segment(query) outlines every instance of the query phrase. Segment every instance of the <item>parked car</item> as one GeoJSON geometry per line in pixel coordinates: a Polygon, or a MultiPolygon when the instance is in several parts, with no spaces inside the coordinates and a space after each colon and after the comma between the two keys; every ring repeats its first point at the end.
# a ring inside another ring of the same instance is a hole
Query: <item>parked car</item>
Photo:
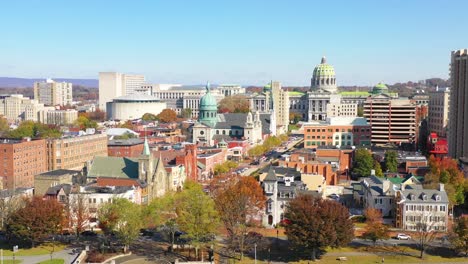
{"type": "Polygon", "coordinates": [[[87,236],[89,237],[93,236],[97,236],[97,233],[92,231],[86,230],[88,231],[84,231],[80,234],[83,236],[87,236]]]}
{"type": "Polygon", "coordinates": [[[397,236],[397,239],[400,240],[410,240],[411,238],[411,236],[401,233],[400,232],[397,236]]]}
{"type": "Polygon", "coordinates": [[[328,197],[335,200],[339,200],[340,196],[337,194],[334,193],[328,196],[328,197]]]}

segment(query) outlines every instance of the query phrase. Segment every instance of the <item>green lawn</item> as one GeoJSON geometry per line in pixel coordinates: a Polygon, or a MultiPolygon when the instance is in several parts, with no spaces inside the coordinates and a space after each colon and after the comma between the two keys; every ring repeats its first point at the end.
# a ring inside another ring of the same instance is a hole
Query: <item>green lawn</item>
{"type": "MultiPolygon", "coordinates": [[[[66,246],[67,245],[56,243],[54,248],[51,243],[45,243],[33,248],[26,249],[20,248],[19,247],[19,251],[14,255],[19,256],[24,256],[43,255],[50,254],[53,248],[54,253],[55,252],[62,251],[66,246]]],[[[0,248],[2,248],[4,256],[12,256],[13,254],[12,249],[10,245],[2,244],[0,244],[0,248]]]]}
{"type": "Polygon", "coordinates": [[[14,260],[4,260],[3,263],[6,264],[18,264],[23,262],[20,260],[15,260],[15,262],[12,261],[14,260]]]}
{"type": "Polygon", "coordinates": [[[64,264],[65,260],[64,262],[64,259],[51,259],[53,260],[49,260],[38,263],[39,264],[64,264]]]}

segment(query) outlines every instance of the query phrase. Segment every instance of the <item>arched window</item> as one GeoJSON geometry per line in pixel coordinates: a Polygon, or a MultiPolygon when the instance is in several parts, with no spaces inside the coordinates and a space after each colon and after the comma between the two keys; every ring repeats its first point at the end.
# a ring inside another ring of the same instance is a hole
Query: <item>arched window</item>
{"type": "Polygon", "coordinates": [[[225,135],[226,133],[225,129],[224,131],[223,129],[222,134],[225,135]]]}
{"type": "Polygon", "coordinates": [[[270,215],[268,217],[268,225],[272,225],[273,223],[273,217],[274,216],[270,215]]]}

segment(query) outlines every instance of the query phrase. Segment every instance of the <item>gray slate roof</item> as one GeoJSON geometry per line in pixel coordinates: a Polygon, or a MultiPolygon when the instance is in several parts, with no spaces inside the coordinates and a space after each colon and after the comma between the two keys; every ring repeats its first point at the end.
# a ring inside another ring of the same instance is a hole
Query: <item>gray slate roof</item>
{"type": "Polygon", "coordinates": [[[405,203],[448,203],[448,198],[446,192],[433,189],[409,189],[411,190],[404,189],[406,190],[402,190],[402,193],[405,199],[406,199],[405,203]],[[439,201],[435,200],[437,195],[441,198],[440,199],[439,201]],[[426,197],[426,199],[424,199],[424,194],[426,197]]]}

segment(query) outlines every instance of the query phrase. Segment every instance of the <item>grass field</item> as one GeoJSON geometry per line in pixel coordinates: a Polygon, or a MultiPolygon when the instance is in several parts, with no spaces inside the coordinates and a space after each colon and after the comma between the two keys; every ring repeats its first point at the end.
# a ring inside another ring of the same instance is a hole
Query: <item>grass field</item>
{"type": "Polygon", "coordinates": [[[49,260],[38,263],[39,264],[64,264],[65,260],[64,262],[64,259],[51,259],[53,260],[49,260]]]}
{"type": "MultiPolygon", "coordinates": [[[[57,243],[56,242],[54,247],[51,243],[45,243],[33,248],[26,249],[20,248],[19,247],[19,251],[14,255],[19,256],[25,256],[42,255],[49,254],[52,250],[55,252],[63,250],[66,246],[67,245],[57,243]]],[[[12,256],[13,254],[12,249],[10,245],[4,244],[0,244],[0,248],[4,250],[3,251],[4,256],[12,256]]]]}

